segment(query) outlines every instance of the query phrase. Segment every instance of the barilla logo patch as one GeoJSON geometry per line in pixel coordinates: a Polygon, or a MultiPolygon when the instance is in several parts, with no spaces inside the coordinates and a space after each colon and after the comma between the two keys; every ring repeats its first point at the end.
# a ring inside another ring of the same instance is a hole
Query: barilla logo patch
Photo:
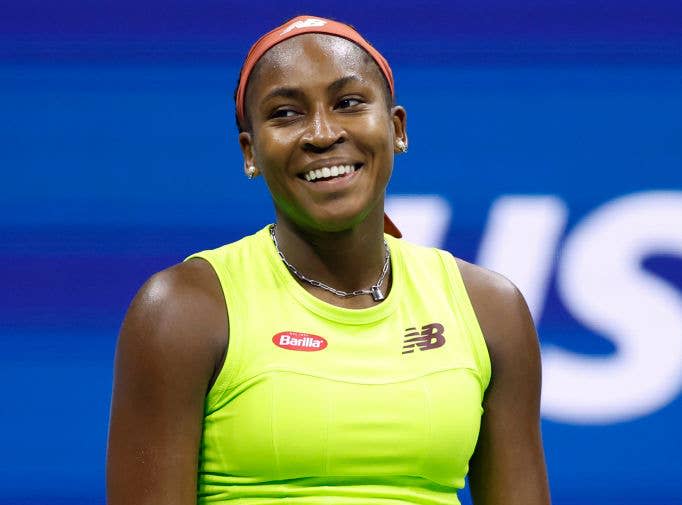
{"type": "Polygon", "coordinates": [[[273,336],[273,343],[279,347],[284,349],[309,352],[322,350],[326,348],[328,344],[326,340],[322,337],[306,333],[288,331],[286,332],[280,332],[273,336]]]}
{"type": "Polygon", "coordinates": [[[284,35],[291,31],[295,29],[300,29],[310,27],[319,27],[324,26],[328,22],[318,19],[313,18],[309,18],[305,20],[300,20],[295,22],[291,24],[280,33],[280,36],[284,35]]]}

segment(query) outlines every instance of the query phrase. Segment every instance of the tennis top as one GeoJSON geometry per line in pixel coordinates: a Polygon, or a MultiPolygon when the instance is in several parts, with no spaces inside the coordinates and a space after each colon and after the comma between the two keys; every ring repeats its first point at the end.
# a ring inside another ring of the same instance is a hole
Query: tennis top
{"type": "Polygon", "coordinates": [[[225,363],[206,399],[203,432],[199,455],[198,502],[253,505],[290,504],[459,504],[456,491],[462,487],[479,431],[483,395],[491,375],[490,361],[482,334],[454,258],[447,252],[413,245],[386,235],[392,266],[392,290],[381,304],[365,309],[344,309],[321,301],[299,286],[279,257],[266,227],[256,234],[220,248],[192,255],[210,262],[222,285],[229,316],[229,341],[225,363]]]}

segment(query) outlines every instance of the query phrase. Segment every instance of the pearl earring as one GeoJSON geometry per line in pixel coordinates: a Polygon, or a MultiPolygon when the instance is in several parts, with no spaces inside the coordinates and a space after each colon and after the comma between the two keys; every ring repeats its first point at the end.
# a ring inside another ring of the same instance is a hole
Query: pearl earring
{"type": "Polygon", "coordinates": [[[406,153],[408,149],[407,144],[402,139],[398,138],[395,142],[396,148],[402,153],[406,153]]]}
{"type": "Polygon", "coordinates": [[[247,169],[247,174],[246,174],[249,180],[253,179],[256,173],[256,169],[254,165],[250,165],[247,169]]]}

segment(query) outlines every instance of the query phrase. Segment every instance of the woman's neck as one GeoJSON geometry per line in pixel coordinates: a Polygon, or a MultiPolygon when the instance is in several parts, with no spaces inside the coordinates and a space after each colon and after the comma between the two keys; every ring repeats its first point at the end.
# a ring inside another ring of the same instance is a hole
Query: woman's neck
{"type": "MultiPolygon", "coordinates": [[[[379,219],[371,215],[355,228],[341,232],[324,232],[301,229],[279,213],[275,232],[279,250],[289,263],[305,277],[321,282],[338,290],[349,292],[368,289],[377,282],[381,275],[386,257],[386,248],[383,235],[383,212],[379,219]]],[[[324,289],[315,287],[297,277],[298,282],[313,295],[335,305],[351,308],[363,308],[375,305],[378,301],[368,294],[351,297],[341,297],[324,289]]],[[[390,270],[379,287],[385,297],[390,289],[390,270]]]]}

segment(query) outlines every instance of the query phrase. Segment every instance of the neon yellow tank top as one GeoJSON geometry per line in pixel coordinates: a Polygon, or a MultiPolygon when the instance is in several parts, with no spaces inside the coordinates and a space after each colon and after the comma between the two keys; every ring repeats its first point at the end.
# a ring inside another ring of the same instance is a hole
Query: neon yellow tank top
{"type": "Polygon", "coordinates": [[[420,247],[386,236],[391,252],[393,282],[391,292],[381,304],[361,310],[339,308],[317,299],[300,286],[279,259],[266,227],[256,234],[214,250],[195,254],[211,263],[220,280],[228,307],[230,336],[225,364],[206,399],[203,436],[200,449],[198,485],[198,503],[265,505],[276,504],[459,504],[456,491],[461,489],[478,436],[483,395],[490,378],[490,363],[485,343],[455,261],[448,252],[420,247]]]}

